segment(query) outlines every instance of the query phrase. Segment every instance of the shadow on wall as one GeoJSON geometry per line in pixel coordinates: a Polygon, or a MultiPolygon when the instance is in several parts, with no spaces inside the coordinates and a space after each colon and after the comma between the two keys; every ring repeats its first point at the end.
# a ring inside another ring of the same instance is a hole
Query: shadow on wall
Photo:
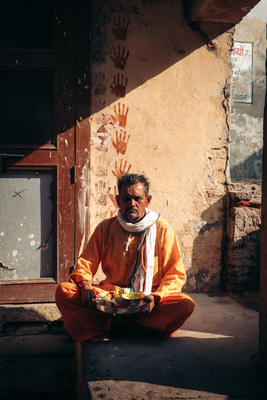
{"type": "Polygon", "coordinates": [[[225,251],[226,241],[225,230],[226,232],[225,219],[225,201],[226,197],[222,197],[200,214],[201,218],[201,222],[198,227],[193,228],[199,232],[193,243],[192,258],[192,266],[187,272],[187,282],[184,289],[190,291],[204,292],[221,291],[224,285],[224,276],[223,253],[225,251]]]}
{"type": "MultiPolygon", "coordinates": [[[[86,53],[82,63],[76,58],[73,73],[76,77],[76,88],[84,102],[79,100],[79,115],[74,118],[70,110],[73,106],[71,96],[66,104],[57,98],[56,108],[64,120],[62,124],[65,132],[72,128],[75,120],[81,121],[87,119],[92,112],[97,112],[120,99],[147,81],[186,57],[200,47],[206,46],[208,52],[215,57],[220,57],[220,46],[217,40],[213,40],[233,26],[232,24],[206,23],[192,23],[187,15],[182,0],[175,2],[169,0],[165,2],[159,1],[131,1],[115,4],[101,0],[97,2],[91,2],[91,9],[87,6],[83,11],[86,15],[91,12],[91,28],[86,18],[79,20],[76,35],[72,34],[76,28],[70,24],[66,27],[66,21],[70,13],[75,14],[74,6],[67,5],[53,9],[55,27],[58,31],[59,40],[62,40],[63,29],[61,21],[65,22],[64,42],[68,41],[69,49],[74,49],[76,42],[78,54],[86,53]],[[90,91],[94,99],[93,110],[89,110],[90,91]],[[91,43],[84,38],[91,37],[91,43]],[[92,64],[92,77],[89,73],[92,64]],[[88,65],[83,65],[85,58],[88,65]],[[83,37],[83,43],[78,42],[83,37]]],[[[25,105],[25,100],[17,103],[24,118],[23,123],[11,114],[10,119],[17,123],[22,137],[34,118],[38,120],[39,116],[23,112],[25,105]]],[[[9,32],[12,25],[12,36],[19,37],[21,27],[18,23],[11,25],[9,20],[4,20],[4,13],[0,23],[4,31],[9,32]]],[[[19,9],[15,8],[11,13],[15,22],[20,21],[19,9]]],[[[22,73],[16,67],[7,73],[12,74],[9,85],[14,81],[13,72],[22,73]]],[[[22,88],[20,94],[23,99],[23,90],[28,93],[27,84],[28,76],[22,88]]],[[[10,99],[9,109],[14,110],[13,102],[17,95],[13,94],[10,99]]],[[[41,138],[39,134],[38,140],[40,145],[47,143],[47,137],[41,138]]],[[[62,56],[71,58],[69,54],[59,55],[59,64],[61,69],[62,56]]],[[[79,1],[75,6],[80,13],[83,1],[79,1]]],[[[7,107],[6,103],[7,99],[3,96],[2,103],[7,107]]],[[[61,127],[53,134],[57,135],[61,133],[61,127]]],[[[41,109],[37,111],[41,114],[46,110],[41,109]]],[[[45,82],[44,91],[49,86],[45,82]]],[[[42,80],[38,75],[36,79],[42,80]]],[[[73,18],[72,24],[76,24],[73,18]]]]}
{"type": "Polygon", "coordinates": [[[231,158],[230,161],[230,176],[231,180],[238,180],[236,181],[243,180],[261,180],[262,178],[262,165],[263,149],[260,149],[260,150],[253,153],[252,155],[242,162],[234,166],[232,162],[231,164],[231,158]]]}
{"type": "Polygon", "coordinates": [[[132,1],[112,7],[107,2],[99,1],[97,7],[93,7],[92,31],[91,36],[92,91],[95,101],[92,105],[94,113],[99,111],[151,79],[189,55],[197,49],[204,46],[215,58],[220,57],[220,43],[216,38],[233,26],[232,24],[208,23],[193,23],[190,19],[189,2],[183,1],[174,2],[146,1],[140,2],[132,1]]]}

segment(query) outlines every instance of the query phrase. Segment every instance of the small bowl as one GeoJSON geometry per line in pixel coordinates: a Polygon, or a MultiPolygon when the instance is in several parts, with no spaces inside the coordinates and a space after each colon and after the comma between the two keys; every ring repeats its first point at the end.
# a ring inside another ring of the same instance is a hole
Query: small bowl
{"type": "Polygon", "coordinates": [[[126,293],[122,294],[122,296],[121,305],[124,307],[138,306],[143,298],[143,294],[138,292],[133,292],[135,293],[126,293]]]}

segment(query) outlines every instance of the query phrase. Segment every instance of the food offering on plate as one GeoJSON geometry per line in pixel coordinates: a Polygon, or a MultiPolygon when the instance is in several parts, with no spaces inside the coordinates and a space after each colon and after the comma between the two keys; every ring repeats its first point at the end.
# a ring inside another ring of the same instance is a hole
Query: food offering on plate
{"type": "Polygon", "coordinates": [[[143,304],[143,301],[142,301],[144,297],[142,293],[136,292],[129,292],[131,293],[126,293],[122,294],[121,305],[124,307],[131,307],[140,305],[141,301],[143,304]]]}
{"type": "Polygon", "coordinates": [[[124,289],[116,286],[114,291],[104,292],[100,293],[96,295],[96,300],[97,304],[101,305],[105,305],[110,307],[133,307],[140,306],[144,303],[143,298],[144,298],[143,294],[138,292],[134,292],[132,288],[126,288],[124,289]]]}

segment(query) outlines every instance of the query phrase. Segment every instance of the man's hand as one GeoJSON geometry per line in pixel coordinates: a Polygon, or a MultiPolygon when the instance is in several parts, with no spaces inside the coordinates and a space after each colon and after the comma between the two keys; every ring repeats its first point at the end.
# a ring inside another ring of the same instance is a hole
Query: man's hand
{"type": "Polygon", "coordinates": [[[81,294],[81,301],[83,306],[92,309],[94,308],[94,300],[96,296],[94,290],[92,289],[91,288],[88,282],[87,282],[83,284],[84,285],[80,288],[81,294]]]}
{"type": "Polygon", "coordinates": [[[146,304],[142,310],[141,313],[148,314],[150,313],[155,306],[155,300],[153,295],[148,295],[144,297],[144,301],[146,304]]]}

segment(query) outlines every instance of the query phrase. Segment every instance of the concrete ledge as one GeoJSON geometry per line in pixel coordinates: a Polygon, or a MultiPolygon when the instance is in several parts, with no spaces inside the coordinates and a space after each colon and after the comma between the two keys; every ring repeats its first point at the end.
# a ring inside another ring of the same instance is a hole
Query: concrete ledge
{"type": "Polygon", "coordinates": [[[49,333],[56,334],[67,334],[67,333],[63,325],[61,315],[55,303],[44,303],[41,304],[0,305],[0,336],[9,336],[32,335],[45,334],[49,333]]]}
{"type": "Polygon", "coordinates": [[[126,331],[111,335],[110,340],[100,344],[83,343],[81,347],[81,355],[84,370],[83,379],[88,389],[87,397],[79,397],[83,399],[96,399],[115,400],[134,399],[138,400],[191,399],[221,400],[232,399],[257,400],[267,397],[267,387],[259,365],[258,354],[258,312],[254,310],[245,308],[227,295],[211,296],[204,294],[191,294],[196,303],[196,310],[180,331],[171,338],[166,340],[154,339],[148,336],[140,336],[130,331],[126,331]]]}
{"type": "Polygon", "coordinates": [[[32,304],[23,304],[15,305],[5,304],[0,305],[0,320],[7,322],[42,322],[44,321],[49,322],[58,320],[62,317],[55,303],[41,303],[43,304],[35,303],[32,304]]]}

